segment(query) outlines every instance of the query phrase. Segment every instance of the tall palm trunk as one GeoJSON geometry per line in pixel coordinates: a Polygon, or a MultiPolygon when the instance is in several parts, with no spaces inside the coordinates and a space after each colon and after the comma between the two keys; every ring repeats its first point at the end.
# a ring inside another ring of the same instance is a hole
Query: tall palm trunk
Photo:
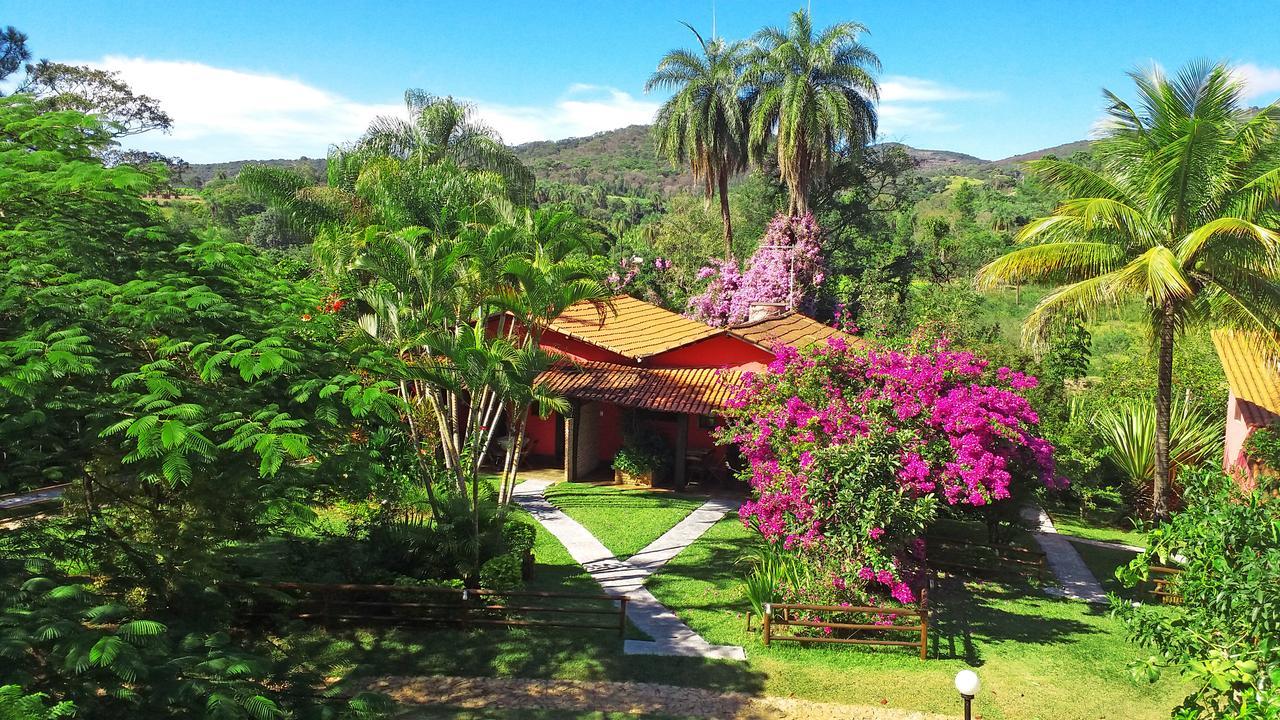
{"type": "Polygon", "coordinates": [[[724,260],[729,261],[733,259],[733,242],[732,227],[728,191],[729,170],[723,165],[717,170],[720,207],[722,217],[725,248],[724,260]]]}
{"type": "Polygon", "coordinates": [[[1169,515],[1168,500],[1170,473],[1170,427],[1172,392],[1172,373],[1175,325],[1174,313],[1167,307],[1162,313],[1160,320],[1158,343],[1156,407],[1155,449],[1152,506],[1152,517],[1157,522],[1163,522],[1169,515]]]}

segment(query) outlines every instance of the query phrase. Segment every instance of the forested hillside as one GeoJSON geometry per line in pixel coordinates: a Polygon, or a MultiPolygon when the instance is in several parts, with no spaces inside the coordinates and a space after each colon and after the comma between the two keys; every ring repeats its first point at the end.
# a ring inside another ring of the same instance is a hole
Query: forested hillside
{"type": "MultiPolygon", "coordinates": [[[[696,191],[697,187],[687,168],[674,168],[657,154],[649,125],[633,125],[588,136],[551,141],[535,141],[514,146],[514,151],[524,164],[533,170],[540,184],[599,186],[614,194],[650,197],[667,196],[680,191],[696,191]]],[[[916,162],[916,169],[924,175],[981,173],[997,168],[1014,168],[1020,163],[1053,154],[1064,158],[1088,148],[1090,141],[1082,140],[995,160],[987,160],[956,151],[917,148],[897,142],[883,143],[879,147],[900,148],[916,162]]],[[[243,160],[204,164],[192,164],[183,177],[197,187],[220,176],[234,177],[244,165],[257,164],[275,167],[311,166],[320,176],[324,172],[325,160],[304,157],[296,159],[243,160]]]]}

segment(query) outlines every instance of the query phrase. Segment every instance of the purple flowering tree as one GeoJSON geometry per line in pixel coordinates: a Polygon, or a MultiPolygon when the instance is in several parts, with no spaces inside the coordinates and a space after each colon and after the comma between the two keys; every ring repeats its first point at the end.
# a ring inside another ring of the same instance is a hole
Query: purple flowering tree
{"type": "Polygon", "coordinates": [[[748,377],[736,392],[721,440],[738,445],[748,465],[744,473],[754,497],[742,507],[741,518],[777,549],[798,557],[809,570],[807,586],[776,589],[787,601],[855,604],[916,603],[921,580],[917,571],[925,549],[922,536],[942,505],[976,509],[1009,500],[1014,483],[1033,480],[1055,488],[1065,483],[1055,472],[1052,446],[1037,434],[1038,416],[1020,392],[1036,386],[1036,379],[1004,368],[994,369],[972,353],[949,350],[944,343],[918,353],[848,347],[842,338],[832,338],[829,343],[803,352],[782,346],[767,371],[748,377]]]}
{"type": "Polygon", "coordinates": [[[814,292],[824,279],[821,250],[822,233],[811,213],[799,216],[778,215],[770,223],[757,249],[742,270],[731,260],[715,260],[699,271],[698,279],[708,281],[705,291],[689,300],[689,315],[716,327],[744,322],[748,319],[750,307],[757,303],[780,304],[789,309],[808,310],[813,300],[814,292]]]}

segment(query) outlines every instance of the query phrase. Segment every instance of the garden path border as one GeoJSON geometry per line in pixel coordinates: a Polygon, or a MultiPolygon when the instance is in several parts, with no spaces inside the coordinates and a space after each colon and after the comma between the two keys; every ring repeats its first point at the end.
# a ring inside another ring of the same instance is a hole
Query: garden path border
{"type": "Polygon", "coordinates": [[[627,618],[638,628],[651,637],[652,641],[624,640],[624,654],[690,656],[743,661],[747,658],[742,647],[711,644],[695,632],[644,587],[645,581],[659,568],[702,535],[729,512],[737,507],[736,503],[718,499],[709,500],[635,555],[641,561],[620,560],[584,527],[545,498],[545,489],[554,482],[547,480],[527,480],[514,487],[513,500],[561,542],[572,557],[607,591],[628,595],[627,618]]]}

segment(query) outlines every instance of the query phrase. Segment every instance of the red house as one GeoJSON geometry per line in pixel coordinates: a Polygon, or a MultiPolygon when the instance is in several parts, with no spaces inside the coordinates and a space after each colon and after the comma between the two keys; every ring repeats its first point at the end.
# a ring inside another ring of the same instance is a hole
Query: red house
{"type": "Polygon", "coordinates": [[[540,378],[571,402],[570,414],[528,419],[528,434],[533,460],[544,466],[563,467],[566,480],[579,480],[607,470],[623,442],[624,423],[661,436],[672,450],[673,480],[681,487],[689,477],[690,467],[714,473],[725,464],[724,448],[716,447],[712,434],[718,416],[743,372],[760,370],[775,358],[771,348],[781,344],[801,347],[843,333],[797,312],[759,313],[758,320],[727,328],[715,328],[624,294],[613,298],[604,315],[591,303],[575,305],[562,314],[542,337],[543,347],[564,358],[540,378]]]}

